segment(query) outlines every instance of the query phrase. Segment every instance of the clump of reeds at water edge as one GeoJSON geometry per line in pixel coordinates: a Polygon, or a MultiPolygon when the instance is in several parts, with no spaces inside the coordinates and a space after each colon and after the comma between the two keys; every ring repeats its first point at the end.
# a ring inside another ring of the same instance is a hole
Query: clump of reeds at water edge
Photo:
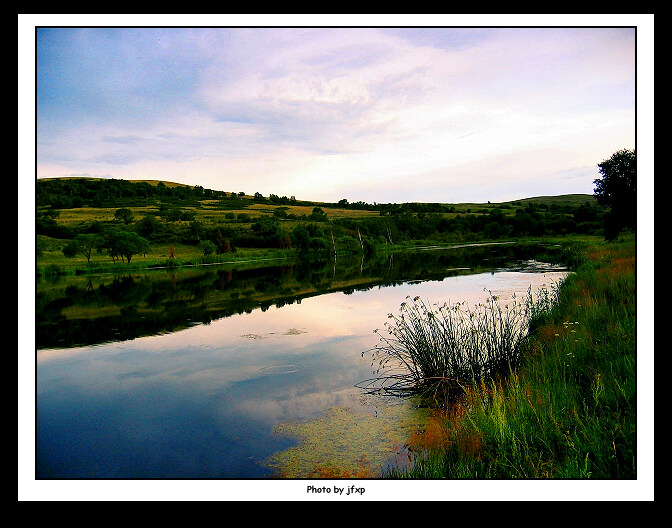
{"type": "Polygon", "coordinates": [[[462,393],[465,388],[506,372],[519,361],[523,343],[527,338],[530,322],[550,310],[557,299],[559,283],[549,287],[543,287],[533,294],[529,288],[526,296],[520,299],[515,296],[504,304],[490,291],[486,301],[471,308],[466,302],[451,304],[430,304],[417,297],[408,297],[401,305],[398,315],[390,314],[383,330],[374,330],[380,336],[380,344],[362,354],[371,353],[375,377],[356,384],[371,393],[389,393],[397,395],[419,394],[425,397],[452,397],[462,393]]]}

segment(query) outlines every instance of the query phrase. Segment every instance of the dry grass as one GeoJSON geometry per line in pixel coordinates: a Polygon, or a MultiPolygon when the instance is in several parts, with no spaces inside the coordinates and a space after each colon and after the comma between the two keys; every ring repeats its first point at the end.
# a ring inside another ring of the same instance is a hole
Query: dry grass
{"type": "MultiPolygon", "coordinates": [[[[76,227],[93,223],[95,221],[115,221],[114,215],[117,209],[112,208],[81,207],[83,208],[73,208],[60,210],[60,214],[57,220],[58,224],[70,228],[76,227]]],[[[136,218],[136,220],[149,213],[155,213],[159,208],[155,206],[143,206],[141,207],[127,207],[132,211],[136,218]]]]}

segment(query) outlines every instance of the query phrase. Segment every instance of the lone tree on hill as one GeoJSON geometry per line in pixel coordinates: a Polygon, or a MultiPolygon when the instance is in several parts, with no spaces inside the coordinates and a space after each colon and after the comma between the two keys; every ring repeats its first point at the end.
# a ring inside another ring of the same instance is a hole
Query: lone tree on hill
{"type": "Polygon", "coordinates": [[[615,239],[619,232],[626,228],[636,229],[636,155],[635,150],[622,149],[616,152],[608,159],[598,164],[602,178],[594,180],[595,187],[594,193],[599,204],[610,208],[609,212],[605,217],[605,239],[610,240],[615,239]]]}

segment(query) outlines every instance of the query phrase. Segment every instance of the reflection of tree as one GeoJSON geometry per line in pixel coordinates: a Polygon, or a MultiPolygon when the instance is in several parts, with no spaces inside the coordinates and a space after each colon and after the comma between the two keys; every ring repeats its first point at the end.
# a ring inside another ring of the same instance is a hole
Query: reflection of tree
{"type": "Polygon", "coordinates": [[[360,255],[339,257],[335,268],[332,258],[322,261],[298,260],[292,263],[253,269],[224,268],[193,271],[150,272],[142,275],[117,276],[99,283],[89,278],[85,284],[64,278],[57,286],[52,284],[36,293],[37,348],[91,344],[114,340],[121,340],[171,331],[237,314],[248,313],[256,309],[298,303],[304,298],[332,291],[352,292],[410,280],[436,280],[467,271],[454,271],[459,268],[469,268],[474,272],[505,266],[508,261],[530,259],[539,248],[512,245],[483,248],[466,248],[447,251],[418,251],[397,253],[393,256],[372,254],[363,261],[360,255]]]}
{"type": "Polygon", "coordinates": [[[101,284],[98,289],[98,297],[97,301],[104,303],[109,303],[121,306],[126,306],[135,305],[143,301],[151,292],[151,286],[148,280],[136,280],[131,274],[123,277],[115,276],[112,282],[108,284],[101,284]]]}
{"type": "Polygon", "coordinates": [[[233,279],[233,270],[222,270],[217,273],[218,280],[216,282],[216,286],[218,290],[224,290],[228,288],[231,283],[233,279]]]}

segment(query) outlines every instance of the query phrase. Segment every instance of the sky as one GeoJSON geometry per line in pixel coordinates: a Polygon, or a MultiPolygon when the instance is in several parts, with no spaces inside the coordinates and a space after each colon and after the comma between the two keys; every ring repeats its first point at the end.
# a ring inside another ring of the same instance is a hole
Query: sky
{"type": "Polygon", "coordinates": [[[35,32],[36,177],[85,176],[130,179],[164,180],[231,192],[271,194],[321,201],[410,202],[499,202],[535,196],[580,193],[592,194],[599,163],[621,148],[635,149],[636,30],[632,25],[591,27],[484,26],[438,27],[389,26],[173,27],[129,27],[128,23],[114,27],[38,27],[35,32]]]}
{"type": "MultiPolygon", "coordinates": [[[[637,147],[638,185],[638,340],[644,353],[638,356],[638,378],[646,377],[638,392],[640,428],[647,446],[638,457],[638,481],[599,483],[599,490],[573,482],[574,495],[564,487],[542,496],[593,497],[652,500],[653,496],[653,154],[653,15],[379,15],[18,15],[18,163],[19,255],[34,254],[34,208],[24,206],[34,194],[35,178],[73,176],[166,180],[226,191],[284,195],[308,200],[385,202],[498,202],[534,196],[593,192],[598,164],[622,148],[637,147]]],[[[77,481],[46,489],[34,485],[34,348],[30,330],[22,332],[22,321],[33,322],[35,296],[21,291],[18,300],[21,372],[27,373],[19,392],[26,412],[19,414],[20,450],[19,500],[66,500],[74,495],[99,499],[99,488],[77,481]]],[[[143,483],[123,483],[123,489],[104,489],[111,496],[134,497],[147,492],[143,483]]],[[[19,283],[34,288],[34,267],[19,265],[19,283]]],[[[197,488],[199,499],[222,500],[221,489],[197,488]]],[[[160,490],[178,500],[191,490],[179,487],[160,490]]],[[[237,483],[240,501],[254,496],[247,487],[237,483]]],[[[435,482],[418,492],[433,498],[435,482]]],[[[286,496],[295,501],[303,490],[287,489],[286,496]]],[[[542,493],[536,482],[527,493],[542,493]]]]}

